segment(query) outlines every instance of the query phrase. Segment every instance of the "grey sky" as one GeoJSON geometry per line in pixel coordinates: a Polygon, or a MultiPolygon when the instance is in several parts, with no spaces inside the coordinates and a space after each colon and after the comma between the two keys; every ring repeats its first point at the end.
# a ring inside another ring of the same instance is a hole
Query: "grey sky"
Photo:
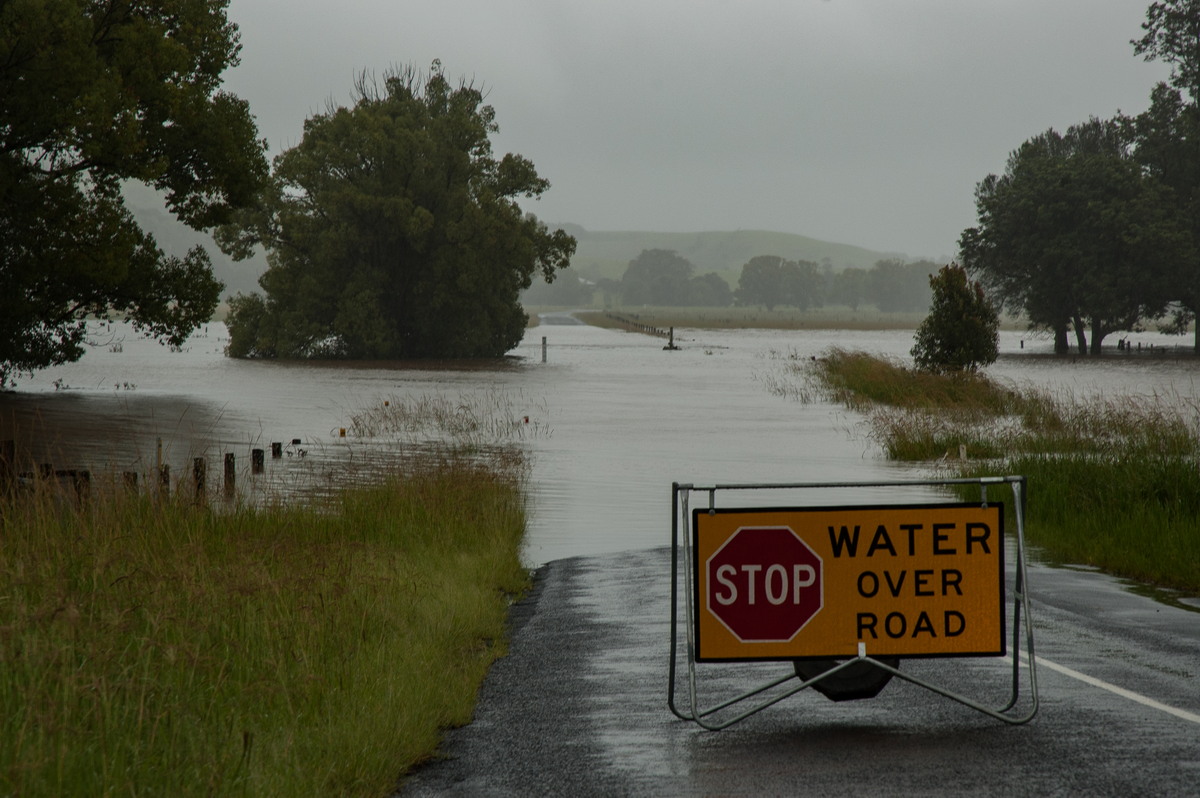
{"type": "Polygon", "coordinates": [[[232,0],[229,15],[242,28],[242,65],[227,75],[226,87],[249,101],[273,155],[301,140],[303,120],[324,108],[327,99],[349,104],[355,73],[411,63],[423,69],[438,57],[450,78],[468,77],[485,86],[501,132],[492,140],[496,153],[516,152],[530,158],[553,187],[527,208],[549,223],[573,222],[592,230],[675,231],[769,229],[915,256],[953,256],[958,234],[974,223],[973,186],[988,173],[1002,171],[1008,152],[1044,129],[1146,108],[1151,87],[1169,73],[1163,65],[1135,58],[1129,40],[1139,36],[1149,0],[421,0],[232,0]]]}

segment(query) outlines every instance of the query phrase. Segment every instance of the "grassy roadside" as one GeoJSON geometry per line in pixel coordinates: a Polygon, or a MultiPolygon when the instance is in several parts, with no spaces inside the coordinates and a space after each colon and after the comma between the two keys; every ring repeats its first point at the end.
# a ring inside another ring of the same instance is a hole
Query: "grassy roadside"
{"type": "Polygon", "coordinates": [[[505,621],[510,598],[528,585],[518,556],[525,520],[519,478],[492,467],[456,460],[378,486],[347,489],[321,505],[213,511],[184,502],[156,503],[146,496],[100,491],[81,509],[48,490],[0,504],[0,795],[382,795],[394,788],[401,773],[433,752],[442,729],[469,721],[478,687],[490,663],[505,651],[505,621]]]}
{"type": "Polygon", "coordinates": [[[890,459],[930,463],[967,477],[1001,473],[1025,475],[1029,481],[1027,538],[1053,560],[1094,565],[1119,576],[1200,595],[1200,436],[1191,422],[1199,409],[1177,397],[1078,399],[1000,384],[982,375],[940,376],[915,371],[893,361],[859,352],[832,350],[816,361],[789,363],[788,368],[838,400],[867,414],[873,435],[890,459]]]}

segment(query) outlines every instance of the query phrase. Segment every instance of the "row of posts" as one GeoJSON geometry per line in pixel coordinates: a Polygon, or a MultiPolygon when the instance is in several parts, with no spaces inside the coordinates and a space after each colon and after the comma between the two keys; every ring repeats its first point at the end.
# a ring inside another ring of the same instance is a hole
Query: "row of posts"
{"type": "MultiPolygon", "coordinates": [[[[70,481],[79,499],[85,499],[90,492],[91,472],[85,469],[54,469],[53,464],[39,464],[36,472],[19,473],[16,469],[16,448],[14,440],[2,440],[0,444],[0,496],[9,494],[20,481],[37,478],[48,482],[53,479],[70,481]]],[[[208,463],[205,457],[195,457],[192,462],[192,483],[197,501],[201,501],[206,496],[208,463]]],[[[160,437],[156,443],[155,470],[158,476],[158,487],[161,492],[169,492],[171,483],[171,465],[162,461],[162,441],[160,437]]],[[[234,453],[225,453],[223,457],[225,495],[232,495],[236,488],[236,458],[234,453]]],[[[251,473],[255,475],[265,473],[265,449],[255,448],[251,450],[251,473]]],[[[139,475],[137,471],[124,471],[122,475],[122,484],[131,491],[137,489],[139,475]]],[[[272,442],[271,447],[271,459],[282,459],[284,450],[282,442],[272,442]]],[[[300,439],[294,439],[291,444],[300,445],[300,439]]]]}

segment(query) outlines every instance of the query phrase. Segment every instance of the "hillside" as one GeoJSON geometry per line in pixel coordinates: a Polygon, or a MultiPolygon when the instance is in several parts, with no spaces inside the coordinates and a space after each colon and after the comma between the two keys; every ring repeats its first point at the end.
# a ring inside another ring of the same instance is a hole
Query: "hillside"
{"type": "MultiPolygon", "coordinates": [[[[571,266],[582,276],[592,280],[603,278],[620,279],[630,262],[646,249],[673,250],[693,263],[698,275],[715,271],[735,286],[743,264],[758,255],[775,255],[791,260],[804,260],[829,265],[838,271],[851,266],[869,269],[879,260],[904,255],[869,250],[851,245],[828,242],[799,235],[767,231],[746,230],[681,233],[644,231],[590,231],[576,224],[560,224],[561,228],[577,238],[578,247],[571,266]]],[[[258,291],[257,278],[267,266],[261,253],[244,263],[234,263],[218,249],[207,234],[196,232],[179,223],[163,210],[158,197],[143,188],[131,186],[126,189],[130,209],[144,229],[154,235],[160,247],[169,254],[181,256],[194,244],[204,244],[212,260],[215,274],[226,285],[222,298],[234,293],[258,291]]]]}
{"type": "Polygon", "coordinates": [[[901,254],[874,251],[850,245],[823,241],[795,234],[750,230],[679,233],[641,231],[590,231],[578,225],[562,224],[561,228],[577,238],[578,247],[571,266],[583,276],[592,279],[604,278],[619,279],[632,259],[646,249],[673,250],[694,264],[698,275],[715,270],[735,283],[743,264],[758,255],[775,255],[791,260],[804,260],[829,265],[839,271],[847,267],[871,268],[880,259],[906,257],[901,254]]]}

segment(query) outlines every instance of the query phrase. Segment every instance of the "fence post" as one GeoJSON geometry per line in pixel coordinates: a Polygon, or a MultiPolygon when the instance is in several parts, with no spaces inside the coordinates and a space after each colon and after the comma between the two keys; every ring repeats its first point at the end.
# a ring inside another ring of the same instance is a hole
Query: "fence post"
{"type": "Polygon", "coordinates": [[[0,441],[0,495],[4,495],[10,492],[15,482],[15,440],[0,441]]]}
{"type": "Polygon", "coordinates": [[[265,453],[263,449],[259,448],[254,448],[251,453],[252,457],[252,474],[259,474],[263,473],[265,466],[265,453]]]}
{"type": "Polygon", "coordinates": [[[193,478],[195,490],[195,498],[198,503],[203,502],[206,488],[206,460],[202,457],[193,458],[193,478]]]}
{"type": "Polygon", "coordinates": [[[236,474],[235,457],[234,453],[230,452],[224,455],[224,491],[227,496],[232,495],[236,487],[236,474]]]}

